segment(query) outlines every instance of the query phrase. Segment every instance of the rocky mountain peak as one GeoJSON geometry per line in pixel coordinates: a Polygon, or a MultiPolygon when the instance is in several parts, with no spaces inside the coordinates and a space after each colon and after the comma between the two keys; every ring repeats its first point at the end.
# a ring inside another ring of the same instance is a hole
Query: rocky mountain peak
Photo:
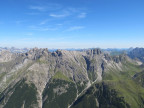
{"type": "Polygon", "coordinates": [[[47,56],[48,54],[49,53],[47,48],[43,48],[37,49],[39,48],[34,48],[29,51],[30,52],[25,53],[25,56],[29,58],[29,59],[33,59],[34,60],[38,59],[42,56],[47,56]]]}
{"type": "Polygon", "coordinates": [[[11,53],[11,52],[7,50],[3,50],[1,51],[0,52],[0,62],[7,62],[12,60],[13,58],[14,60],[13,56],[15,55],[11,53]]]}
{"type": "Polygon", "coordinates": [[[103,52],[99,49],[95,48],[96,49],[91,49],[87,51],[87,54],[92,55],[99,55],[103,52]]]}

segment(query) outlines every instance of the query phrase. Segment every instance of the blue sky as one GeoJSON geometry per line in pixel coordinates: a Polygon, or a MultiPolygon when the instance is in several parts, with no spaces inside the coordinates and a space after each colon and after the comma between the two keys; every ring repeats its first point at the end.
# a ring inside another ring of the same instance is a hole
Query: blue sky
{"type": "Polygon", "coordinates": [[[12,46],[20,48],[27,47],[34,47],[61,48],[59,49],[68,48],[91,48],[95,47],[106,48],[117,48],[140,47],[144,47],[144,0],[1,0],[0,3],[0,46],[3,47],[12,47],[12,46]]]}

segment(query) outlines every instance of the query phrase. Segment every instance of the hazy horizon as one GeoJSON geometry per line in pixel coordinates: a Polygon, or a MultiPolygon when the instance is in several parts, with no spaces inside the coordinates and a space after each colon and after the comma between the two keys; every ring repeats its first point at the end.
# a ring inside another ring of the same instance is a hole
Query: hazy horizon
{"type": "Polygon", "coordinates": [[[107,47],[109,48],[96,47],[92,47],[82,48],[84,47],[80,48],[72,48],[74,47],[70,48],[55,48],[41,47],[36,47],[38,46],[32,47],[16,47],[12,46],[10,47],[6,47],[2,46],[4,47],[0,46],[0,48],[10,48],[8,49],[13,48],[22,49],[26,48],[30,49],[37,48],[39,49],[42,48],[55,49],[63,49],[61,50],[70,49],[96,49],[94,48],[99,49],[128,49],[133,48],[131,49],[138,48],[144,48],[144,47],[135,47],[121,48],[114,48],[116,47],[111,48],[107,47]]]}

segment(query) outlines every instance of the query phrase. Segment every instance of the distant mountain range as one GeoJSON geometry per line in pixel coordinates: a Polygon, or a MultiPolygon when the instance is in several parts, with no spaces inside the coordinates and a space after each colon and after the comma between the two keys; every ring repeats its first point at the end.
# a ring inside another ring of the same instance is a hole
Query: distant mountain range
{"type": "Polygon", "coordinates": [[[0,47],[0,51],[6,50],[11,52],[14,53],[25,53],[29,51],[31,49],[29,48],[20,48],[10,47],[12,48],[4,47],[0,47]]]}
{"type": "Polygon", "coordinates": [[[118,49],[106,49],[108,50],[95,49],[63,50],[56,50],[40,49],[36,48],[32,49],[1,48],[0,55],[0,108],[144,108],[144,67],[143,63],[144,53],[144,49],[142,48],[116,50],[118,49]],[[120,53],[113,54],[115,51],[120,53]]]}
{"type": "MultiPolygon", "coordinates": [[[[7,47],[0,47],[0,51],[5,50],[9,51],[13,53],[23,53],[27,52],[31,49],[34,49],[32,48],[21,48],[9,47],[11,48],[7,47]]],[[[134,48],[128,48],[130,49],[126,48],[119,49],[117,48],[108,48],[106,49],[102,49],[100,50],[107,52],[105,51],[110,52],[119,52],[131,50],[134,48]]],[[[80,49],[70,48],[66,48],[68,49],[64,49],[62,50],[73,51],[84,51],[90,49],[95,49],[95,48],[82,49],[78,48],[80,49]]],[[[51,52],[54,52],[55,51],[59,49],[47,49],[51,52]]],[[[99,48],[98,48],[97,49],[101,49],[99,48]]]]}

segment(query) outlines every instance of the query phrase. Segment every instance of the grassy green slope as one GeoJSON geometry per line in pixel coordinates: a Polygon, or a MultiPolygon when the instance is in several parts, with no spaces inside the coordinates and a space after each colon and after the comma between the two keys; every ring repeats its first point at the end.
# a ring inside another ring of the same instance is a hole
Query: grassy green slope
{"type": "Polygon", "coordinates": [[[57,72],[53,78],[51,79],[47,85],[48,85],[45,89],[43,93],[43,108],[67,108],[69,104],[71,104],[74,100],[76,96],[76,88],[74,83],[68,78],[60,72],[57,72]]]}
{"type": "Polygon", "coordinates": [[[139,84],[143,87],[144,87],[144,71],[143,71],[139,73],[138,73],[135,75],[134,75],[133,79],[139,84]]]}
{"type": "Polygon", "coordinates": [[[123,97],[118,97],[118,93],[113,89],[111,89],[108,85],[103,82],[103,83],[94,84],[93,86],[89,88],[83,96],[82,96],[75,102],[71,108],[129,108],[129,105],[124,101],[123,97]]]}
{"type": "Polygon", "coordinates": [[[25,83],[24,79],[23,81],[20,82],[15,85],[14,88],[8,90],[8,91],[7,95],[1,96],[3,100],[1,100],[1,103],[4,102],[5,99],[10,92],[12,92],[12,94],[9,98],[8,101],[4,107],[5,108],[22,108],[20,107],[24,106],[24,108],[34,108],[33,104],[34,105],[38,106],[37,105],[37,96],[36,98],[37,93],[36,86],[35,88],[34,84],[29,84],[25,83]]]}
{"type": "Polygon", "coordinates": [[[73,108],[84,108],[93,107],[90,105],[94,105],[93,108],[97,108],[98,105],[99,107],[100,108],[144,108],[144,89],[136,80],[132,80],[134,75],[143,71],[143,67],[137,65],[131,64],[133,63],[125,62],[127,63],[123,63],[123,68],[121,71],[117,69],[109,69],[109,71],[104,73],[103,77],[103,81],[97,84],[92,86],[83,96],[78,99],[72,107],[73,108]]]}
{"type": "Polygon", "coordinates": [[[69,79],[69,78],[62,74],[62,72],[57,72],[53,77],[52,79],[57,79],[64,80],[70,82],[71,82],[73,81],[69,79]]]}
{"type": "Polygon", "coordinates": [[[118,96],[120,96],[124,97],[124,100],[128,103],[131,108],[143,108],[144,106],[143,102],[144,96],[144,88],[142,88],[142,86],[134,81],[132,77],[136,74],[141,72],[142,70],[143,72],[143,67],[136,65],[135,65],[131,63],[127,62],[123,64],[123,70],[121,71],[116,70],[112,70],[107,73],[106,72],[104,76],[103,79],[104,77],[104,82],[112,88],[116,90],[118,92],[118,96]]]}

